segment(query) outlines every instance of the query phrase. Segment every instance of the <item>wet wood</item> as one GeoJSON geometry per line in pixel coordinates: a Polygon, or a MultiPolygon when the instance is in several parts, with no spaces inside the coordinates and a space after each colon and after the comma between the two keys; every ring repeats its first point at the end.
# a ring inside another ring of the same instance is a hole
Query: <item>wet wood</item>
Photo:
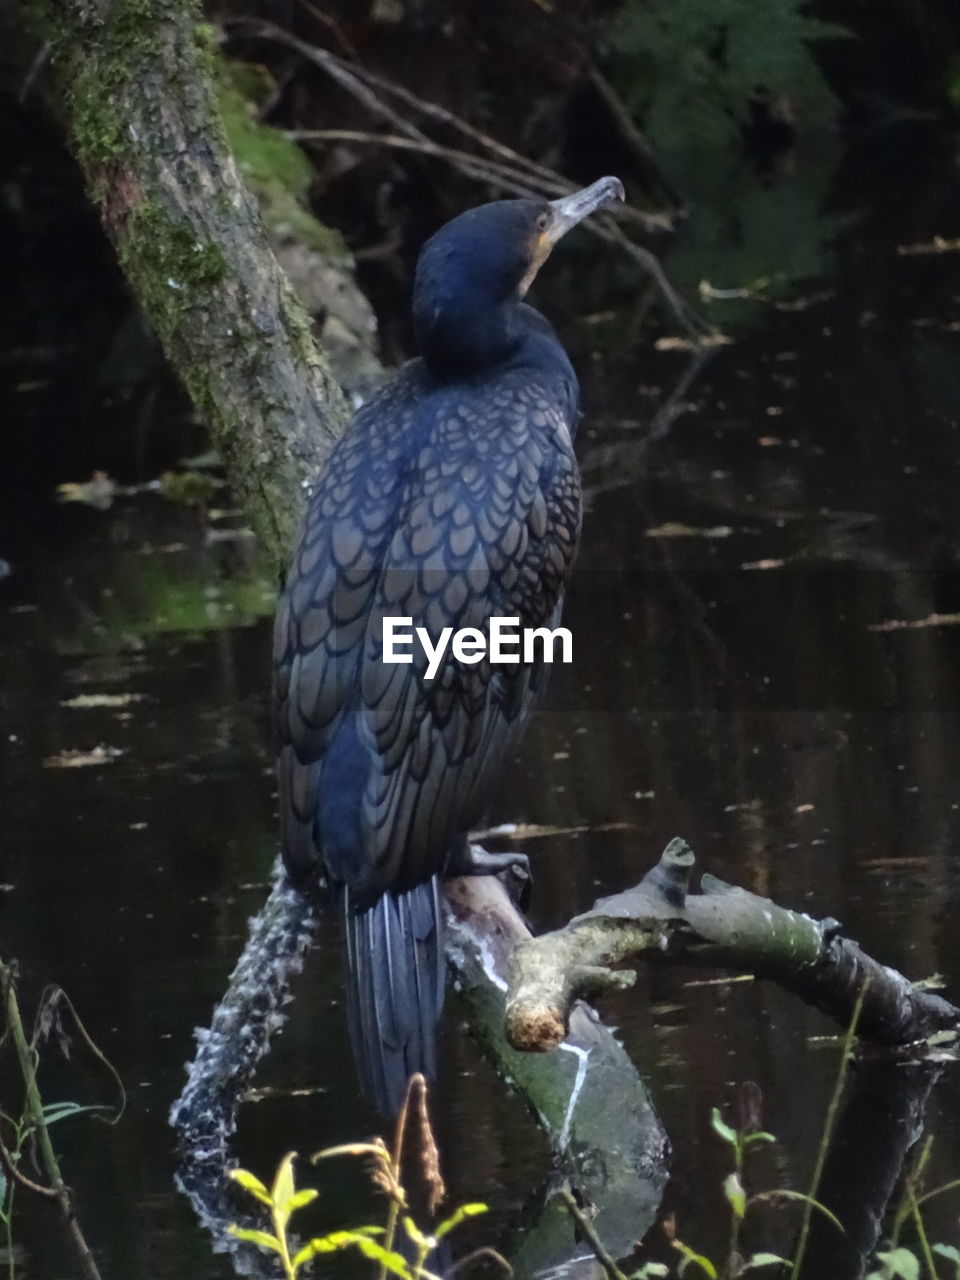
{"type": "MultiPolygon", "coordinates": [[[[469,876],[446,881],[444,888],[448,910],[447,958],[473,1031],[507,1087],[518,1091],[549,1136],[564,1187],[572,1184],[594,1215],[596,1229],[613,1253],[626,1253],[653,1222],[666,1181],[669,1143],[643,1080],[621,1043],[585,1003],[574,1007],[556,1053],[544,1057],[518,1051],[505,1037],[505,999],[510,968],[515,951],[531,942],[531,933],[496,876],[469,876]]],[[[570,1259],[574,1238],[568,1215],[560,1200],[553,1200],[527,1229],[510,1258],[518,1275],[542,1274],[570,1259]]]]}
{"type": "Polygon", "coordinates": [[[609,988],[632,984],[633,974],[610,969],[611,965],[633,960],[721,968],[772,980],[846,1026],[862,997],[857,1033],[864,1039],[888,1047],[911,1046],[941,1052],[947,1039],[953,1044],[960,1022],[960,1010],[942,998],[913,984],[907,978],[864,953],[834,919],[817,921],[705,874],[700,893],[688,892],[695,857],[682,840],[673,840],[639,886],[603,900],[560,930],[519,945],[512,958],[506,1005],[506,1037],[512,1046],[530,1051],[547,1051],[564,1040],[577,1001],[609,988]]]}

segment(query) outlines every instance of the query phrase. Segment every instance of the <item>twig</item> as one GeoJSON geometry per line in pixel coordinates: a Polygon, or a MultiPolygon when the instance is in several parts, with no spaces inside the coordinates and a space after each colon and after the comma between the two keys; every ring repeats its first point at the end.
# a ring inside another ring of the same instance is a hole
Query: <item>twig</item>
{"type": "Polygon", "coordinates": [[[482,158],[463,151],[416,138],[354,130],[340,129],[314,130],[297,129],[286,131],[285,137],[298,142],[350,142],[365,145],[381,146],[388,149],[405,150],[446,160],[468,176],[481,179],[528,198],[539,194],[558,195],[572,189],[572,185],[527,174],[517,168],[482,158]]]}
{"type": "Polygon", "coordinates": [[[18,1059],[25,1090],[25,1113],[35,1133],[39,1148],[43,1169],[50,1182],[50,1189],[58,1201],[84,1273],[89,1280],[103,1280],[76,1217],[69,1188],[65,1184],[47,1127],[42,1100],[36,1081],[35,1051],[26,1037],[21,1018],[12,973],[7,965],[0,961],[0,979],[7,1022],[18,1059]]]}
{"type": "Polygon", "coordinates": [[[374,115],[390,123],[407,135],[422,142],[428,142],[427,137],[415,126],[401,117],[364,83],[364,79],[341,59],[322,47],[311,45],[269,22],[241,17],[229,20],[229,27],[248,31],[252,34],[296,50],[307,60],[325,72],[353,96],[374,115]]]}
{"type": "MultiPolygon", "coordinates": [[[[448,161],[467,176],[485,179],[495,185],[525,197],[540,195],[555,197],[571,193],[576,185],[549,170],[544,177],[515,165],[492,161],[462,150],[412,138],[359,130],[339,129],[294,129],[285,131],[285,137],[298,142],[346,142],[414,152],[448,161]]],[[[649,231],[664,230],[666,214],[659,213],[649,214],[629,204],[617,207],[616,216],[620,220],[636,222],[649,231]]]]}
{"type": "Polygon", "coordinates": [[[653,147],[638,126],[609,82],[596,66],[588,73],[591,84],[604,103],[624,139],[639,159],[652,170],[657,183],[678,214],[685,217],[690,209],[688,203],[673,183],[662,170],[653,147]]]}
{"type": "Polygon", "coordinates": [[[357,72],[365,81],[436,122],[449,127],[469,138],[488,151],[509,163],[547,180],[556,180],[558,176],[554,171],[519,153],[480,130],[461,117],[436,103],[421,98],[403,86],[364,68],[358,68],[357,72]]]}
{"type": "Polygon", "coordinates": [[[340,25],[334,18],[324,12],[309,0],[297,0],[301,7],[321,25],[331,31],[346,55],[356,59],[358,55],[356,48],[345,34],[340,25]]]}
{"type": "Polygon", "coordinates": [[[869,976],[860,990],[855,1007],[844,1037],[840,1063],[829,1104],[813,1173],[809,1192],[805,1199],[800,1231],[789,1280],[798,1280],[810,1230],[814,1201],[818,1193],[833,1133],[847,1074],[857,1030],[870,982],[869,976]]]}
{"type": "Polygon", "coordinates": [[[513,1276],[513,1270],[509,1263],[497,1250],[490,1246],[480,1246],[447,1268],[445,1274],[447,1279],[482,1258],[486,1258],[498,1264],[508,1276],[513,1276]]]}
{"type": "Polygon", "coordinates": [[[627,1280],[626,1276],[608,1252],[594,1229],[588,1217],[583,1213],[569,1189],[564,1187],[559,1190],[559,1197],[590,1245],[598,1262],[610,1280],[627,1280]]]}
{"type": "MultiPolygon", "coordinates": [[[[323,70],[376,117],[390,124],[395,132],[380,140],[380,144],[416,151],[452,162],[464,175],[525,197],[543,193],[564,194],[575,188],[563,176],[522,156],[444,108],[421,99],[408,90],[358,65],[349,65],[328,50],[309,44],[270,22],[241,18],[232,20],[230,26],[297,50],[302,56],[323,70]],[[381,94],[394,98],[429,118],[452,128],[501,159],[497,162],[452,148],[440,147],[384,100],[381,94]]],[[[653,279],[679,323],[694,340],[715,336],[715,330],[675,291],[654,254],[630,240],[610,217],[589,220],[584,226],[597,236],[627,252],[653,279]]],[[[648,214],[635,208],[618,209],[618,215],[640,223],[647,229],[673,226],[670,213],[648,214]]],[[[335,131],[294,131],[289,135],[303,140],[331,137],[335,131]]],[[[376,136],[358,130],[349,140],[370,144],[376,136]]]]}
{"type": "Polygon", "coordinates": [[[652,252],[630,240],[618,225],[608,217],[602,217],[583,224],[594,234],[618,246],[635,259],[651,276],[679,322],[687,332],[697,338],[716,338],[716,331],[671,285],[658,259],[652,252]]]}
{"type": "Polygon", "coordinates": [[[112,1115],[100,1114],[108,1109],[104,1106],[90,1109],[91,1117],[111,1126],[117,1125],[125,1113],[127,1098],[123,1082],[116,1069],[92,1039],[68,994],[59,985],[51,984],[42,993],[35,1020],[32,1043],[37,1044],[44,1035],[50,1034],[42,1026],[51,1009],[54,1016],[59,1020],[59,1005],[64,1005],[73,1021],[75,1031],[79,1034],[81,1042],[97,1061],[104,1067],[115,1084],[119,1095],[119,1100],[112,1115]]]}
{"type": "Polygon", "coordinates": [[[32,1180],[23,1174],[14,1160],[12,1154],[1,1139],[0,1141],[0,1162],[9,1177],[15,1182],[36,1195],[52,1199],[57,1199],[57,1191],[32,1180]]]}
{"type": "Polygon", "coordinates": [[[684,410],[684,397],[694,382],[699,376],[705,364],[716,354],[716,346],[702,345],[695,348],[690,357],[681,378],[671,391],[667,399],[657,410],[650,421],[645,439],[649,442],[659,441],[668,433],[675,420],[684,410]]]}
{"type": "Polygon", "coordinates": [[[31,63],[18,92],[17,101],[21,105],[25,103],[36,82],[49,62],[54,48],[53,41],[47,40],[40,48],[31,63]]]}

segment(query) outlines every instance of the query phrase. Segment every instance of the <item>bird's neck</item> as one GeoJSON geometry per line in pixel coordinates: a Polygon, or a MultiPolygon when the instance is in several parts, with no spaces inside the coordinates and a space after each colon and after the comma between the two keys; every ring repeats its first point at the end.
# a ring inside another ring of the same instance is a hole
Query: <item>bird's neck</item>
{"type": "Polygon", "coordinates": [[[534,308],[518,300],[514,300],[483,312],[463,310],[459,314],[451,309],[438,313],[431,324],[422,326],[418,315],[418,334],[422,358],[432,379],[441,386],[483,378],[522,374],[525,380],[537,374],[549,388],[551,399],[562,412],[571,436],[575,432],[579,402],[578,380],[567,355],[548,320],[534,308]]]}
{"type": "Polygon", "coordinates": [[[498,304],[478,307],[467,300],[453,299],[442,305],[436,304],[420,308],[415,315],[415,325],[422,358],[433,376],[440,381],[454,381],[496,369],[509,361],[516,355],[524,336],[520,303],[512,300],[498,304]]]}

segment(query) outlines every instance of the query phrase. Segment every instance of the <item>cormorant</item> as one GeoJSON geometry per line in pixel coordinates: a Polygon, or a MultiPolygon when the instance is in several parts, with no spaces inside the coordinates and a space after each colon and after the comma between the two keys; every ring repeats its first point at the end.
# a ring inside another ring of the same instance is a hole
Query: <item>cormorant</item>
{"type": "Polygon", "coordinates": [[[345,932],[349,1023],[363,1091],[384,1115],[397,1113],[411,1072],[436,1075],[436,1026],[443,1000],[444,969],[438,878],[471,870],[467,838],[515,750],[545,680],[543,657],[510,665],[459,661],[449,645],[432,680],[423,647],[414,642],[405,663],[384,663],[383,619],[408,618],[436,642],[445,628],[488,630],[491,616],[520,618],[520,627],[556,626],[579,538],[581,515],[579,476],[572,445],[578,412],[578,380],[547,319],[521,300],[558,238],[592,212],[624,194],[617,178],[605,178],[561,200],[509,199],[473,208],[444,225],[422,248],[416,270],[412,313],[420,354],[359,410],[335,447],[313,493],[277,615],[274,640],[275,697],[282,852],[291,879],[321,878],[341,903],[345,932]]]}

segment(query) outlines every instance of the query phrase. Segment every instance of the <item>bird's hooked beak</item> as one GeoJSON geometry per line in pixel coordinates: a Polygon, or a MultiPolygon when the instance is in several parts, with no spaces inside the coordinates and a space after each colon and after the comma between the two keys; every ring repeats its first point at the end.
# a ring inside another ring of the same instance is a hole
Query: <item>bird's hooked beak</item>
{"type": "Polygon", "coordinates": [[[533,251],[531,265],[520,285],[520,296],[524,295],[541,267],[558,241],[570,230],[596,211],[618,201],[625,200],[624,187],[619,179],[613,176],[605,176],[587,187],[548,203],[546,225],[541,227],[533,251]]]}

